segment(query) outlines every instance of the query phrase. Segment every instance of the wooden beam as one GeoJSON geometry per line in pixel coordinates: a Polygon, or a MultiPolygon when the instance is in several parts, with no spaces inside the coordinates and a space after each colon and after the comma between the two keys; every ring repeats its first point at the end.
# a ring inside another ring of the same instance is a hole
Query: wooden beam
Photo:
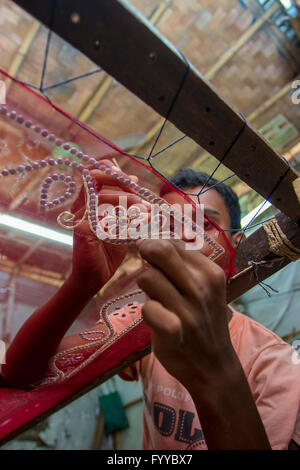
{"type": "MultiPolygon", "coordinates": [[[[277,103],[281,99],[289,93],[292,89],[293,84],[295,81],[300,79],[300,75],[299,75],[287,84],[280,89],[277,93],[272,96],[260,106],[255,110],[247,117],[247,122],[252,123],[259,117],[277,103]]],[[[192,168],[197,169],[199,165],[203,165],[204,162],[210,158],[211,154],[207,152],[204,152],[195,160],[191,166],[192,168]]]]}
{"type": "MultiPolygon", "coordinates": [[[[237,251],[237,255],[235,263],[239,273],[249,267],[249,261],[250,259],[255,262],[259,262],[278,258],[278,256],[272,253],[270,249],[265,230],[262,227],[257,230],[244,241],[240,245],[237,251]]],[[[275,218],[282,230],[290,241],[295,247],[300,249],[300,229],[298,224],[288,219],[283,213],[278,213],[275,218]]],[[[284,257],[284,261],[288,264],[289,260],[284,257]]]]}
{"type": "MultiPolygon", "coordinates": [[[[271,251],[266,233],[263,226],[248,237],[246,241],[240,244],[237,254],[236,265],[238,273],[230,279],[228,287],[228,302],[235,300],[250,289],[287,265],[292,261],[285,257],[279,257],[271,251]],[[253,267],[249,263],[252,261],[256,263],[255,272],[253,267]]],[[[300,249],[300,228],[298,224],[292,221],[282,213],[280,213],[275,217],[281,229],[291,243],[298,249],[300,249]]]]}
{"type": "Polygon", "coordinates": [[[100,450],[101,448],[102,441],[104,436],[105,428],[104,417],[101,408],[99,408],[99,414],[97,418],[95,431],[94,432],[93,441],[91,446],[91,450],[100,450]]]}
{"type": "MultiPolygon", "coordinates": [[[[113,77],[106,75],[95,89],[91,96],[83,106],[77,117],[81,122],[87,122],[88,120],[94,112],[96,108],[98,108],[101,103],[113,86],[115,81],[113,77]]],[[[173,0],[165,0],[156,8],[148,20],[154,25],[156,25],[170,6],[173,4],[173,0]]]]}
{"type": "MultiPolygon", "coordinates": [[[[300,153],[300,142],[298,141],[297,143],[290,148],[287,152],[283,154],[283,157],[288,161],[289,161],[293,158],[299,153],[300,153]]],[[[239,197],[240,197],[250,191],[251,191],[252,188],[248,186],[244,183],[243,182],[234,186],[234,190],[238,196],[239,197]]]]}
{"type": "Polygon", "coordinates": [[[298,154],[300,153],[300,141],[290,149],[284,155],[287,160],[291,160],[293,158],[298,154]]]}
{"type": "Polygon", "coordinates": [[[0,258],[0,271],[11,274],[19,268],[18,276],[23,278],[42,283],[56,287],[60,287],[64,281],[59,273],[52,271],[43,269],[33,266],[24,264],[20,265],[17,263],[10,260],[0,258]]]}

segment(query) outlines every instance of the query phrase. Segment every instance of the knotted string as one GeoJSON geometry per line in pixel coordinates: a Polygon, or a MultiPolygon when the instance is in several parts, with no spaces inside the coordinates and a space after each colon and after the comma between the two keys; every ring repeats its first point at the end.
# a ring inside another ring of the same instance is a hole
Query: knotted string
{"type": "Polygon", "coordinates": [[[227,156],[238,141],[244,131],[248,125],[246,117],[241,113],[239,113],[243,119],[243,125],[234,139],[228,148],[225,152],[219,163],[215,169],[212,173],[207,179],[204,184],[197,196],[198,197],[199,205],[200,203],[200,198],[201,194],[203,194],[205,188],[206,188],[210,181],[214,176],[217,171],[223,163],[227,156]]]}
{"type": "Polygon", "coordinates": [[[263,227],[267,235],[270,250],[279,256],[286,257],[292,261],[297,261],[300,257],[300,249],[293,245],[293,244],[287,237],[284,233],[279,225],[277,220],[273,219],[263,224],[263,227]]]}
{"type": "Polygon", "coordinates": [[[264,282],[259,280],[258,273],[258,268],[261,264],[261,262],[256,262],[252,260],[248,262],[250,266],[251,265],[255,281],[265,292],[268,296],[269,297],[271,297],[271,294],[268,289],[269,289],[275,293],[279,293],[279,291],[275,289],[271,286],[268,284],[264,282]]]}
{"type": "MultiPolygon", "coordinates": [[[[167,122],[181,93],[183,89],[190,72],[191,67],[190,63],[183,53],[181,51],[177,51],[180,53],[184,60],[187,66],[183,77],[181,81],[178,89],[171,102],[171,104],[167,113],[164,121],[160,129],[153,145],[147,158],[148,162],[149,161],[155,156],[152,156],[155,148],[156,147],[159,140],[167,122]]],[[[179,141],[186,137],[187,136],[185,136],[178,140],[179,141]]],[[[156,157],[157,155],[162,152],[156,153],[156,157]]]]}

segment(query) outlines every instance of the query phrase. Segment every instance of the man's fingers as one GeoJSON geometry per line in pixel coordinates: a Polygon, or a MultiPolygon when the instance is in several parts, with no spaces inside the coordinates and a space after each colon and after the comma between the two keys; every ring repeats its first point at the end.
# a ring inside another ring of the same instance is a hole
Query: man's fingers
{"type": "Polygon", "coordinates": [[[209,283],[212,288],[222,285],[225,287],[226,283],[226,276],[223,269],[215,262],[209,259],[209,258],[199,251],[189,251],[184,249],[184,244],[176,241],[171,241],[171,242],[181,257],[184,263],[188,263],[190,273],[193,278],[194,279],[198,280],[197,286],[198,289],[205,284],[209,283]]]}
{"type": "Polygon", "coordinates": [[[195,292],[195,286],[190,272],[185,265],[181,256],[172,242],[165,240],[144,240],[139,246],[139,251],[143,259],[153,266],[156,267],[165,274],[168,279],[175,285],[179,292],[182,292],[186,294],[190,294],[195,292]]]}
{"type": "Polygon", "coordinates": [[[133,175],[129,175],[129,177],[133,182],[137,184],[139,180],[137,176],[133,175]]]}
{"type": "Polygon", "coordinates": [[[153,300],[147,300],[143,306],[142,311],[143,318],[145,322],[164,342],[164,347],[172,349],[175,344],[180,344],[182,340],[182,332],[181,319],[172,312],[167,309],[158,302],[153,300]]]}
{"type": "Polygon", "coordinates": [[[206,292],[208,287],[226,283],[226,278],[223,270],[215,263],[199,252],[192,252],[184,249],[184,243],[176,241],[162,240],[145,240],[139,246],[139,251],[142,257],[150,264],[160,269],[166,276],[175,285],[179,292],[188,295],[197,295],[206,292]]]}
{"type": "Polygon", "coordinates": [[[83,185],[82,186],[78,196],[74,202],[71,207],[71,212],[74,213],[78,212],[78,211],[84,207],[85,207],[86,202],[86,198],[85,189],[83,185]]]}
{"type": "Polygon", "coordinates": [[[139,286],[146,294],[149,298],[160,303],[162,305],[167,309],[173,312],[174,314],[179,316],[182,321],[188,322],[190,318],[189,313],[184,308],[183,298],[182,297],[174,285],[166,278],[162,272],[155,268],[148,268],[139,276],[137,282],[139,286]]]}
{"type": "MultiPolygon", "coordinates": [[[[122,181],[116,179],[112,176],[106,174],[100,170],[95,169],[91,171],[91,177],[92,177],[95,189],[98,193],[104,186],[117,187],[118,187],[128,192],[135,194],[135,191],[122,181]]],[[[130,180],[130,179],[124,172],[123,174],[120,170],[120,176],[122,176],[127,179],[130,180]]]]}

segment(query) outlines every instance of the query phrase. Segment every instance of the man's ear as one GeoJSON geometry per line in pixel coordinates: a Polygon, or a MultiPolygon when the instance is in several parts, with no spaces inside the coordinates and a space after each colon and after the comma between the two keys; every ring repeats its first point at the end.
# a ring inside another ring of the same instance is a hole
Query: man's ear
{"type": "Polygon", "coordinates": [[[238,243],[243,243],[246,239],[246,237],[243,231],[238,231],[240,232],[233,232],[231,236],[231,243],[234,249],[240,244],[238,243]]]}

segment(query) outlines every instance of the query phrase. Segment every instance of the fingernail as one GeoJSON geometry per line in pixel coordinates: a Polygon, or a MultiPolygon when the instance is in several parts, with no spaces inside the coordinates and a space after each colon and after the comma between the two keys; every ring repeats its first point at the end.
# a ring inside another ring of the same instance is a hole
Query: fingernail
{"type": "Polygon", "coordinates": [[[120,168],[114,165],[113,164],[111,168],[116,171],[118,172],[122,172],[120,168]]]}

